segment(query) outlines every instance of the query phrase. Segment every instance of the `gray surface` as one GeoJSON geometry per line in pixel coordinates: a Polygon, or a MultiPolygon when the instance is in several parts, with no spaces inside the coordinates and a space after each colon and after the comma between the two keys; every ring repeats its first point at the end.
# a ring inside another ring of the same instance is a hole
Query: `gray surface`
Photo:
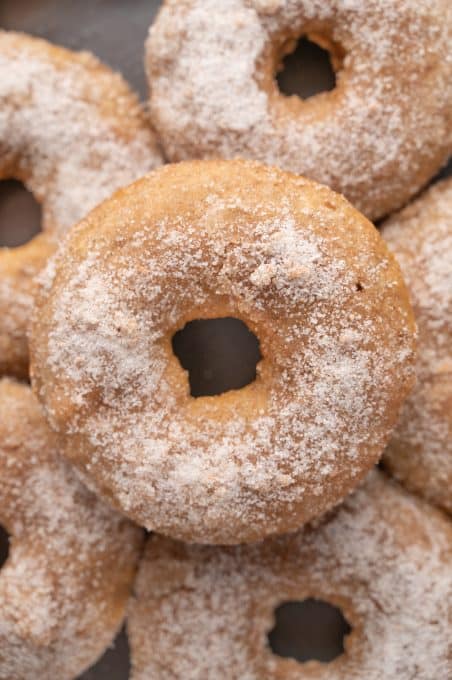
{"type": "MultiPolygon", "coordinates": [[[[74,49],[90,49],[113,68],[122,72],[144,99],[146,88],[143,65],[143,45],[148,27],[160,4],[157,0],[0,0],[0,27],[28,32],[74,49]]],[[[129,666],[126,636],[122,633],[113,647],[104,656],[96,666],[82,676],[83,680],[127,680],[129,666]]],[[[306,84],[297,91],[305,95],[311,93],[304,88],[315,87],[316,79],[315,74],[316,66],[299,60],[296,55],[290,61],[291,72],[285,74],[280,80],[284,88],[292,92],[296,89],[296,80],[306,84]]],[[[36,208],[26,199],[16,195],[5,201],[0,190],[0,223],[11,219],[11,206],[18,211],[16,221],[10,225],[17,232],[19,227],[24,227],[24,214],[30,218],[30,235],[36,220],[36,208]]],[[[230,333],[228,341],[220,343],[223,348],[234,344],[234,333],[224,325],[225,336],[230,333]]],[[[224,376],[224,364],[208,368],[211,375],[224,376]]],[[[328,74],[322,66],[318,77],[322,83],[328,84],[328,74]]],[[[222,350],[216,355],[230,367],[231,363],[222,350]]],[[[203,347],[205,354],[210,354],[209,341],[205,337],[203,347]]]]}
{"type": "Polygon", "coordinates": [[[92,51],[101,59],[115,69],[121,71],[129,81],[140,93],[144,98],[146,89],[143,65],[144,43],[148,28],[161,2],[156,0],[0,0],[0,26],[7,29],[24,31],[47,39],[73,49],[87,49],[92,51]]]}

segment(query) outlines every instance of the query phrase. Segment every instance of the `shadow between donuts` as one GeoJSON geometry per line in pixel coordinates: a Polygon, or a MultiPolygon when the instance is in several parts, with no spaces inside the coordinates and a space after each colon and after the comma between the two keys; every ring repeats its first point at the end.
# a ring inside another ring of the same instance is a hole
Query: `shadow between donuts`
{"type": "Polygon", "coordinates": [[[237,390],[253,382],[256,378],[256,365],[262,358],[259,347],[259,341],[242,320],[231,317],[209,319],[199,319],[191,321],[173,335],[172,348],[182,367],[188,372],[191,396],[195,397],[219,395],[230,390],[237,390]]]}
{"type": "Polygon", "coordinates": [[[313,660],[328,663],[333,661],[344,653],[344,638],[351,633],[352,628],[339,608],[325,601],[312,598],[308,598],[302,601],[291,601],[282,603],[274,610],[275,625],[268,634],[268,642],[271,650],[275,655],[286,658],[291,658],[301,663],[313,660]]]}
{"type": "Polygon", "coordinates": [[[6,529],[0,525],[0,570],[4,566],[9,556],[9,552],[10,536],[6,529]]]}
{"type": "Polygon", "coordinates": [[[20,181],[10,179],[0,181],[0,247],[15,248],[30,242],[34,236],[41,232],[41,207],[33,196],[20,181]]]}
{"type": "Polygon", "coordinates": [[[101,678],[112,680],[127,680],[130,676],[130,671],[131,667],[129,646],[125,628],[122,628],[113,642],[96,664],[79,676],[77,680],[95,680],[101,678]]]}

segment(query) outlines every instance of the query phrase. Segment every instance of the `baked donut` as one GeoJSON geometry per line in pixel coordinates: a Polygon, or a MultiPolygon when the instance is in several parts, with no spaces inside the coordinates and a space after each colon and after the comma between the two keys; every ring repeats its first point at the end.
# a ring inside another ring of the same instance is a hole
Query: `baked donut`
{"type": "Polygon", "coordinates": [[[418,327],[417,385],[404,405],[398,425],[391,439],[383,460],[388,470],[412,490],[419,493],[452,514],[452,177],[435,185],[402,212],[394,216],[384,225],[382,234],[399,261],[409,289],[418,327]]]}
{"type": "Polygon", "coordinates": [[[104,505],[82,486],[69,467],[59,456],[55,436],[48,428],[38,404],[29,387],[4,378],[0,382],[0,523],[11,536],[9,555],[0,572],[0,680],[70,680],[94,663],[110,643],[121,624],[138,560],[143,533],[114,511],[104,505]]]}
{"type": "Polygon", "coordinates": [[[146,60],[150,91],[150,112],[168,158],[173,161],[195,158],[232,158],[238,156],[260,160],[315,179],[344,194],[360,210],[374,220],[404,205],[446,161],[452,149],[452,66],[450,54],[452,10],[449,0],[393,0],[358,2],[347,0],[233,0],[166,0],[148,36],[146,60]],[[296,96],[286,97],[280,93],[274,77],[283,56],[294,49],[297,39],[303,35],[329,50],[338,79],[335,89],[304,100],[296,96]]]}
{"type": "Polygon", "coordinates": [[[32,324],[31,342],[32,382],[53,428],[66,439],[65,454],[78,466],[88,483],[141,525],[171,536],[195,542],[234,543],[258,540],[266,535],[293,530],[341,500],[378,460],[413,379],[413,317],[399,269],[375,228],[339,195],[309,180],[248,161],[193,161],[164,167],[133,184],[96,209],[70,233],[50,269],[32,324]],[[242,389],[199,398],[190,396],[188,377],[172,350],[172,336],[189,321],[233,316],[244,322],[259,340],[262,359],[257,366],[257,379],[242,389]]]}
{"type": "Polygon", "coordinates": [[[122,78],[89,54],[71,52],[42,40],[21,34],[0,31],[0,179],[17,179],[27,187],[42,206],[42,232],[25,245],[14,249],[0,248],[0,372],[25,377],[28,372],[28,356],[26,330],[35,290],[34,277],[41,269],[59,237],[93,207],[120,186],[127,184],[162,162],[154,135],[146,121],[137,98],[122,78]]]}
{"type": "Polygon", "coordinates": [[[128,618],[128,628],[132,667],[131,679],[170,678],[177,680],[283,680],[450,680],[452,667],[451,629],[452,605],[452,526],[440,513],[383,478],[382,473],[372,472],[363,487],[347,499],[332,517],[318,527],[251,546],[223,547],[186,545],[156,536],[150,538],[140,565],[128,618]],[[275,625],[274,611],[282,604],[311,598],[329,603],[341,610],[352,631],[344,638],[344,653],[328,664],[313,660],[300,664],[292,658],[284,658],[272,653],[266,638],[275,625]]]}

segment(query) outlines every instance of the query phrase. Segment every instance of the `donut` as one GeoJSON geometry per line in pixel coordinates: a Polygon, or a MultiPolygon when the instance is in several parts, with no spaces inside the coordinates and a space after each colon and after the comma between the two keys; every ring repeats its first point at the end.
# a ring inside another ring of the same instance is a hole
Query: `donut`
{"type": "Polygon", "coordinates": [[[141,550],[142,532],[87,491],[60,455],[55,436],[49,429],[30,387],[4,377],[0,382],[0,524],[10,536],[9,556],[0,571],[0,679],[5,680],[28,680],[35,677],[41,680],[70,680],[96,661],[111,642],[122,622],[141,550]]]}
{"type": "Polygon", "coordinates": [[[128,629],[132,668],[131,680],[148,680],[152,678],[171,678],[175,680],[263,680],[382,680],[447,680],[451,677],[452,657],[450,620],[452,616],[452,526],[440,512],[407,493],[375,471],[360,489],[320,526],[253,545],[229,547],[186,545],[156,535],[150,538],[140,565],[128,616],[128,629]],[[344,653],[328,663],[313,660],[303,663],[277,655],[271,651],[267,637],[274,628],[276,609],[289,602],[301,602],[312,599],[335,606],[341,611],[351,631],[344,639],[344,653]]]}
{"type": "Polygon", "coordinates": [[[414,322],[400,271],[376,229],[343,198],[309,180],[252,161],[191,161],[160,168],[100,205],[71,232],[48,270],[31,326],[31,371],[33,385],[53,429],[67,442],[61,447],[89,484],[139,524],[182,540],[216,543],[246,542],[297,528],[341,500],[379,458],[413,378],[414,322]],[[186,373],[172,349],[171,338],[191,320],[231,317],[241,320],[259,341],[262,360],[257,364],[257,379],[241,389],[212,396],[192,398],[186,373]]]}
{"type": "Polygon", "coordinates": [[[448,0],[374,0],[363,2],[344,0],[183,0],[166,0],[151,28],[146,49],[146,63],[149,80],[151,118],[160,136],[168,159],[176,161],[194,158],[250,158],[308,176],[344,194],[357,208],[373,220],[402,207],[445,163],[452,148],[452,64],[450,58],[452,8],[448,0]],[[329,50],[338,81],[334,90],[303,99],[281,95],[274,77],[284,55],[292,51],[301,35],[329,50]]]}
{"type": "Polygon", "coordinates": [[[452,177],[434,185],[412,204],[383,224],[382,234],[400,263],[410,293],[419,332],[416,387],[405,403],[398,424],[383,458],[386,468],[412,491],[420,493],[427,499],[452,514],[452,269],[451,265],[452,243],[452,177]]]}
{"type": "Polygon", "coordinates": [[[162,162],[154,134],[147,123],[138,100],[121,77],[113,72],[88,53],[76,53],[54,46],[43,40],[12,32],[0,31],[0,179],[16,179],[22,182],[42,206],[42,232],[23,246],[12,249],[0,248],[0,374],[9,374],[24,378],[28,373],[28,356],[26,329],[35,292],[34,278],[41,269],[63,233],[115,189],[134,180],[162,162]]]}

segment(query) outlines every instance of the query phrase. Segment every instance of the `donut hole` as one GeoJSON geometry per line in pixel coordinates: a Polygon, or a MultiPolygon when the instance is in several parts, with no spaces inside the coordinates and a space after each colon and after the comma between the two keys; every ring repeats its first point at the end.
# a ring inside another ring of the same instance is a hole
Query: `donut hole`
{"type": "Polygon", "coordinates": [[[25,244],[33,239],[37,234],[41,232],[41,207],[34,197],[26,188],[22,183],[16,180],[4,180],[0,182],[0,247],[14,248],[25,244]]]}
{"type": "Polygon", "coordinates": [[[351,627],[339,608],[323,600],[309,598],[302,601],[294,601],[284,602],[275,609],[275,625],[268,635],[269,646],[274,654],[281,657],[294,659],[300,663],[315,660],[325,663],[331,662],[344,653],[344,639],[351,631],[351,627]]]}
{"type": "Polygon", "coordinates": [[[237,390],[253,382],[256,378],[256,366],[261,357],[258,339],[248,328],[244,322],[236,318],[226,317],[211,319],[199,319],[188,322],[185,327],[175,333],[172,339],[172,348],[181,365],[188,373],[191,396],[196,397],[218,395],[231,390],[237,390]]]}
{"type": "Polygon", "coordinates": [[[331,52],[312,39],[304,36],[297,41],[290,41],[285,43],[282,50],[283,59],[278,62],[276,80],[280,93],[286,96],[291,96],[295,95],[302,99],[307,99],[321,93],[333,90],[336,86],[336,75],[331,52]]]}
{"type": "Polygon", "coordinates": [[[0,570],[7,560],[9,555],[9,551],[10,537],[9,533],[0,525],[0,570]]]}

